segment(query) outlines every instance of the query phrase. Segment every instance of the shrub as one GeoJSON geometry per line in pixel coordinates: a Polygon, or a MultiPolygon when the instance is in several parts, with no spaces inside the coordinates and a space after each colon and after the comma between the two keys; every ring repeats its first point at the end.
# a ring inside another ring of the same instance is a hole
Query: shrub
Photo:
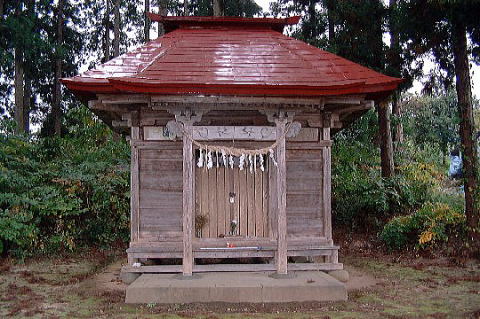
{"type": "Polygon", "coordinates": [[[409,248],[423,249],[428,247],[432,247],[438,244],[448,242],[450,235],[457,235],[463,231],[465,226],[465,215],[456,209],[445,203],[438,202],[434,203],[428,202],[413,214],[395,217],[385,225],[380,235],[381,239],[390,250],[395,250],[409,248]]]}
{"type": "Polygon", "coordinates": [[[445,178],[446,167],[443,161],[443,154],[436,143],[417,145],[408,140],[398,147],[395,160],[396,166],[395,176],[388,179],[381,178],[381,173],[379,147],[376,142],[378,137],[376,112],[370,111],[352,125],[336,135],[332,150],[332,207],[334,222],[352,228],[360,228],[377,231],[382,228],[385,222],[395,214],[405,215],[417,210],[428,201],[433,201],[434,194],[438,193],[445,178]]]}
{"type": "Polygon", "coordinates": [[[19,256],[29,255],[36,253],[70,250],[85,246],[95,246],[108,247],[116,241],[127,241],[129,233],[128,223],[129,219],[129,146],[123,141],[115,141],[109,129],[87,114],[88,110],[76,109],[66,116],[75,117],[77,121],[63,138],[41,138],[29,140],[24,137],[0,135],[0,251],[11,252],[19,256]]]}
{"type": "Polygon", "coordinates": [[[385,179],[381,177],[381,171],[376,148],[368,143],[362,142],[339,140],[334,146],[332,170],[332,205],[335,222],[353,228],[361,228],[368,229],[382,227],[384,222],[393,214],[406,214],[414,211],[430,200],[440,187],[444,176],[438,164],[417,159],[413,157],[398,166],[396,174],[393,178],[385,179]]]}

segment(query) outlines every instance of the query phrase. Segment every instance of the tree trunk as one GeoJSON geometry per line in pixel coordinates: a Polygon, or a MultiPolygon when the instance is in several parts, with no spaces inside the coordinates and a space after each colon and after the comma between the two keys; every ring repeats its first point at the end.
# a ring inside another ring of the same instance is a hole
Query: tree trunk
{"type": "MultiPolygon", "coordinates": [[[[159,14],[163,16],[166,16],[168,12],[167,9],[167,5],[166,0],[160,0],[158,4],[159,6],[159,14]]],[[[165,32],[165,30],[163,24],[159,22],[158,25],[158,37],[163,36],[165,32]]]]}
{"type": "Polygon", "coordinates": [[[381,102],[377,108],[378,112],[379,124],[380,144],[381,158],[381,171],[382,177],[387,178],[391,178],[394,174],[393,147],[390,126],[390,109],[387,102],[381,102]]]}
{"type": "Polygon", "coordinates": [[[105,30],[103,42],[104,46],[104,55],[103,62],[107,62],[110,58],[110,6],[110,0],[105,0],[105,4],[106,4],[105,8],[104,24],[105,30]]]}
{"type": "MultiPolygon", "coordinates": [[[[22,133],[25,131],[24,118],[24,56],[23,49],[18,44],[14,51],[15,55],[14,60],[15,64],[14,68],[15,72],[14,87],[15,85],[15,104],[14,117],[17,125],[16,130],[17,133],[22,133]]],[[[23,3],[22,5],[22,1],[19,1],[15,9],[15,14],[18,18],[21,14],[23,3]]]]}
{"type": "Polygon", "coordinates": [[[0,0],[0,20],[3,19],[4,11],[4,0],[0,0]]]}
{"type": "Polygon", "coordinates": [[[113,56],[116,57],[120,55],[120,8],[121,0],[115,0],[114,7],[114,37],[113,44],[114,52],[113,56]]]}
{"type": "Polygon", "coordinates": [[[61,86],[60,81],[62,74],[62,63],[61,48],[63,44],[64,12],[64,0],[59,0],[57,7],[57,36],[56,43],[55,66],[54,93],[52,111],[54,122],[54,129],[55,135],[60,136],[61,134],[61,121],[62,117],[61,102],[61,86]]]}
{"type": "Polygon", "coordinates": [[[480,207],[479,179],[477,170],[478,161],[474,139],[474,128],[473,107],[467,48],[466,28],[463,22],[459,19],[453,22],[453,45],[454,61],[456,80],[456,88],[458,100],[458,110],[460,117],[460,135],[463,152],[463,167],[465,202],[465,211],[467,223],[469,239],[473,251],[480,251],[480,228],[479,219],[480,207]]]}
{"type": "MultiPolygon", "coordinates": [[[[390,12],[389,20],[390,32],[390,64],[392,68],[394,74],[391,74],[396,77],[400,77],[401,73],[400,68],[401,68],[400,51],[399,38],[397,25],[396,20],[397,0],[390,0],[389,6],[390,12]]],[[[393,129],[393,139],[395,148],[401,143],[403,142],[403,126],[400,121],[401,115],[401,105],[399,102],[399,92],[394,92],[392,99],[392,110],[395,120],[395,126],[393,129]]]]}
{"type": "Polygon", "coordinates": [[[144,38],[145,42],[151,41],[150,40],[150,30],[151,22],[147,15],[148,12],[150,12],[150,0],[145,0],[145,15],[144,34],[144,38]]]}
{"type": "Polygon", "coordinates": [[[327,11],[328,27],[329,37],[330,47],[335,41],[335,21],[334,17],[335,13],[335,0],[327,0],[327,11]]]}
{"type": "Polygon", "coordinates": [[[317,21],[316,10],[317,0],[310,0],[308,6],[307,10],[309,19],[308,27],[309,28],[305,30],[306,34],[305,35],[306,39],[308,39],[312,41],[316,39],[317,37],[317,21]]]}
{"type": "Polygon", "coordinates": [[[189,4],[188,0],[184,0],[184,16],[189,16],[189,4]]]}
{"type": "Polygon", "coordinates": [[[394,116],[395,121],[395,125],[393,129],[393,140],[395,148],[396,148],[403,142],[404,138],[403,129],[403,125],[401,122],[401,114],[402,116],[401,104],[399,100],[399,95],[401,95],[397,92],[394,92],[392,98],[392,112],[394,116]]]}
{"type": "Polygon", "coordinates": [[[17,126],[16,132],[20,134],[25,131],[24,118],[24,71],[23,52],[21,48],[17,47],[15,50],[15,78],[14,82],[15,90],[15,108],[14,115],[17,126]]]}
{"type": "Polygon", "coordinates": [[[24,129],[26,133],[30,133],[30,113],[32,109],[32,86],[31,77],[28,72],[25,72],[24,77],[25,86],[24,91],[24,114],[23,112],[24,120],[24,129]]]}
{"type": "MultiPolygon", "coordinates": [[[[377,108],[378,114],[380,141],[381,163],[382,177],[389,178],[394,175],[394,170],[393,147],[391,128],[391,111],[387,102],[381,102],[377,108]]],[[[375,17],[376,21],[372,21],[373,40],[371,44],[371,51],[375,58],[372,61],[372,66],[381,71],[385,69],[385,65],[383,43],[383,38],[382,21],[381,17],[375,17]]],[[[382,5],[380,0],[375,1],[379,1],[379,5],[382,5]]]]}
{"type": "Polygon", "coordinates": [[[224,16],[224,7],[223,0],[213,0],[213,15],[216,16],[224,16]]]}

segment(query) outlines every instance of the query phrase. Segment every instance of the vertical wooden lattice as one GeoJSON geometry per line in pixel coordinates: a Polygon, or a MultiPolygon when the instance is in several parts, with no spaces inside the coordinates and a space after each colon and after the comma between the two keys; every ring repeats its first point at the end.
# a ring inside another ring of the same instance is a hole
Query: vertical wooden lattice
{"type": "Polygon", "coordinates": [[[268,170],[262,171],[258,168],[252,173],[247,169],[241,170],[236,166],[232,169],[221,166],[210,169],[196,167],[196,210],[195,214],[197,223],[195,232],[197,237],[204,238],[216,238],[225,236],[258,237],[269,237],[268,224],[268,170]],[[231,234],[231,224],[235,220],[237,224],[235,233],[231,234]],[[204,223],[197,224],[201,219],[204,223]],[[233,203],[229,200],[233,197],[233,203]]]}

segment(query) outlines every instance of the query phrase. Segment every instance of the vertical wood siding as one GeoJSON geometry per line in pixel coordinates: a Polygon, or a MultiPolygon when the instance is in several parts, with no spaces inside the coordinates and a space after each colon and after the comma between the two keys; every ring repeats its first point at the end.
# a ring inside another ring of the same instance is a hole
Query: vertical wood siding
{"type": "Polygon", "coordinates": [[[182,234],[182,151],[179,146],[178,150],[142,149],[139,154],[140,180],[140,238],[146,241],[154,241],[164,239],[180,239],[182,234]]]}
{"type": "Polygon", "coordinates": [[[232,219],[238,222],[236,234],[241,236],[248,237],[263,237],[268,236],[268,200],[267,195],[268,193],[267,172],[263,172],[258,168],[256,172],[251,173],[246,169],[240,171],[237,166],[233,169],[223,167],[208,169],[196,167],[196,197],[198,200],[196,207],[196,216],[201,215],[205,217],[208,222],[201,230],[200,234],[201,238],[216,238],[220,236],[226,236],[230,235],[232,219]],[[234,203],[230,203],[230,193],[235,193],[234,203]]]}

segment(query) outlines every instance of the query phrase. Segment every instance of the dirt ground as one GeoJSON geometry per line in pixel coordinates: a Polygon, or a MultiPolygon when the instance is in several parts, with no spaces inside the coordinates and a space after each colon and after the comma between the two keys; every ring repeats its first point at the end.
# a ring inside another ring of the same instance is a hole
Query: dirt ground
{"type": "Polygon", "coordinates": [[[461,263],[444,258],[429,259],[392,256],[368,256],[350,253],[341,260],[352,277],[347,284],[350,299],[346,302],[326,303],[252,304],[232,304],[216,303],[212,304],[138,305],[127,305],[123,303],[125,286],[118,278],[123,256],[121,252],[99,253],[90,252],[71,257],[43,258],[20,263],[9,260],[0,260],[0,317],[65,318],[225,318],[408,318],[480,318],[480,265],[478,261],[465,261],[461,263]]]}

